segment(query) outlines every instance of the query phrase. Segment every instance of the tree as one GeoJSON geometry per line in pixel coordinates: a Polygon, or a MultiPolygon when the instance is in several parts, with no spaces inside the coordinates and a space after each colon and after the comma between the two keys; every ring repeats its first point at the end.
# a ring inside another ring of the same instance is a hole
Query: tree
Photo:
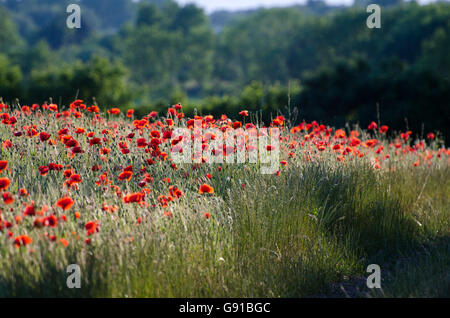
{"type": "Polygon", "coordinates": [[[126,81],[127,72],[120,63],[112,63],[103,58],[95,57],[90,61],[86,63],[78,62],[65,68],[53,68],[46,71],[42,71],[32,72],[30,84],[28,90],[29,102],[42,102],[47,101],[52,97],[54,101],[60,101],[66,105],[77,97],[91,103],[94,97],[99,105],[105,107],[120,106],[124,107],[131,103],[134,97],[128,89],[126,81]]]}
{"type": "Polygon", "coordinates": [[[146,26],[153,26],[160,23],[163,18],[163,16],[158,6],[154,4],[145,3],[141,3],[138,9],[136,20],[136,23],[137,27],[146,26]]]}
{"type": "Polygon", "coordinates": [[[423,42],[422,53],[421,57],[418,62],[418,67],[425,67],[431,69],[440,74],[448,79],[450,78],[450,62],[449,58],[450,50],[450,21],[446,27],[441,27],[437,28],[431,37],[423,42]]]}
{"type": "Polygon", "coordinates": [[[102,28],[109,30],[116,30],[120,28],[124,23],[133,19],[134,15],[134,11],[135,3],[131,0],[91,0],[87,1],[84,1],[83,4],[90,8],[95,14],[101,22],[102,28]]]}
{"type": "Polygon", "coordinates": [[[159,6],[144,3],[139,6],[135,27],[128,27],[123,33],[122,50],[125,62],[132,72],[133,79],[148,86],[154,98],[169,97],[171,89],[180,88],[191,92],[198,91],[209,77],[212,70],[213,46],[213,35],[212,30],[203,11],[192,4],[181,8],[175,3],[168,1],[159,6]]]}
{"type": "Polygon", "coordinates": [[[262,10],[252,15],[248,19],[244,19],[225,29],[219,37],[216,52],[214,73],[224,81],[233,81],[238,87],[249,83],[252,79],[261,81],[265,83],[272,83],[276,81],[287,83],[289,79],[289,70],[286,59],[295,31],[300,28],[307,18],[297,10],[285,9],[272,9],[270,10],[262,10]]]}
{"type": "Polygon", "coordinates": [[[33,69],[35,70],[48,68],[53,61],[54,64],[55,60],[54,55],[49,46],[47,42],[43,40],[39,42],[35,45],[19,51],[14,54],[14,58],[21,67],[22,71],[24,75],[29,75],[33,69]]]}
{"type": "Polygon", "coordinates": [[[1,52],[7,53],[21,45],[22,41],[18,33],[16,26],[11,18],[11,15],[9,11],[5,9],[0,6],[0,44],[1,52]]]}
{"type": "Polygon", "coordinates": [[[22,93],[22,76],[20,68],[18,65],[12,65],[9,59],[4,55],[0,54],[0,95],[4,102],[14,102],[16,98],[20,97],[22,93]]]}

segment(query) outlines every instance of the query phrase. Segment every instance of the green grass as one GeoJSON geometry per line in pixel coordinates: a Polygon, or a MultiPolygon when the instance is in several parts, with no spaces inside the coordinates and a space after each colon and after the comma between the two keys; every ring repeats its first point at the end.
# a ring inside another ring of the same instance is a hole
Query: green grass
{"type": "Polygon", "coordinates": [[[343,281],[345,277],[364,276],[367,264],[376,263],[388,270],[389,278],[383,277],[383,292],[375,295],[402,297],[448,296],[448,259],[450,174],[448,167],[417,171],[413,174],[406,168],[381,175],[363,163],[352,164],[344,167],[313,163],[292,167],[278,178],[259,175],[258,171],[234,168],[236,175],[216,182],[215,188],[223,190],[215,200],[198,199],[193,205],[184,200],[175,207],[173,219],[150,216],[146,223],[131,229],[125,223],[117,225],[121,230],[104,228],[107,232],[95,246],[90,246],[81,250],[73,246],[63,249],[41,243],[32,258],[23,250],[7,258],[3,248],[0,263],[0,296],[165,297],[304,297],[328,293],[332,283],[343,281]],[[73,263],[82,267],[82,290],[70,290],[65,286],[66,266],[73,263]],[[392,262],[406,255],[413,255],[405,264],[392,266],[392,262]],[[201,211],[212,211],[212,220],[203,219],[201,211]],[[134,243],[127,243],[127,230],[133,232],[134,243]],[[437,249],[431,247],[435,242],[447,242],[437,249]]]}
{"type": "MultiPolygon", "coordinates": [[[[324,297],[335,296],[334,287],[342,283],[358,285],[359,292],[350,296],[373,297],[449,297],[450,179],[448,155],[430,160],[430,165],[413,166],[417,154],[398,155],[388,146],[390,141],[377,135],[392,159],[384,162],[381,170],[373,169],[374,150],[367,149],[364,157],[338,162],[332,149],[321,152],[308,147],[295,149],[298,157],[282,168],[280,176],[261,175],[257,165],[224,165],[220,173],[215,165],[203,165],[193,171],[191,164],[180,165],[175,172],[167,163],[161,162],[150,167],[153,180],[148,208],[124,203],[112,188],[94,185],[102,171],[107,171],[123,193],[139,192],[138,180],[120,183],[116,179],[122,168],[132,164],[136,170],[143,167],[148,154],[133,146],[128,156],[122,155],[116,146],[117,138],[110,146],[109,160],[99,160],[98,147],[89,147],[85,137],[76,137],[86,152],[71,158],[62,144],[53,146],[33,138],[12,136],[12,129],[0,124],[0,137],[14,141],[13,151],[0,148],[0,158],[9,162],[9,169],[5,174],[11,179],[10,192],[16,194],[19,188],[27,187],[30,198],[17,197],[11,206],[0,205],[3,219],[13,220],[32,199],[38,209],[47,204],[52,212],[59,216],[63,213],[54,205],[58,199],[68,194],[62,173],[51,172],[43,178],[37,168],[52,162],[71,166],[83,179],[78,189],[69,192],[76,204],[67,214],[68,222],[62,222],[55,228],[35,229],[32,218],[24,218],[23,224],[13,227],[14,236],[27,233],[35,241],[28,247],[14,248],[5,228],[0,234],[0,297],[324,297]],[[168,185],[160,180],[168,176],[186,195],[166,208],[158,206],[156,196],[168,193],[168,185]],[[370,290],[360,283],[369,264],[380,264],[382,273],[382,290],[370,290]],[[68,289],[66,268],[70,263],[81,266],[82,289],[68,289]],[[100,220],[101,231],[92,236],[92,245],[85,245],[84,223],[93,220],[100,220]],[[198,185],[207,182],[215,188],[214,195],[198,195],[198,185]],[[44,232],[69,240],[68,248],[49,241],[44,232]],[[118,212],[108,213],[101,209],[103,203],[118,205],[118,212]],[[103,166],[101,172],[92,172],[91,166],[99,163],[103,166]],[[81,211],[81,219],[74,219],[74,211],[81,211]],[[313,154],[313,160],[304,160],[305,154],[313,154]],[[211,219],[204,218],[205,212],[211,212],[211,219]],[[170,210],[174,218],[163,215],[170,210]],[[138,217],[142,218],[141,225],[135,224],[138,217]],[[211,181],[204,176],[208,173],[212,174],[211,181]]],[[[54,136],[67,122],[21,116],[17,127],[37,123],[54,136]]],[[[99,135],[109,122],[93,124],[83,118],[70,120],[73,127],[85,127],[99,135]]],[[[121,122],[114,133],[125,136],[133,129],[129,122],[121,122]]],[[[428,148],[436,154],[438,146],[435,142],[428,148]]],[[[371,137],[361,131],[363,141],[371,137]]]]}

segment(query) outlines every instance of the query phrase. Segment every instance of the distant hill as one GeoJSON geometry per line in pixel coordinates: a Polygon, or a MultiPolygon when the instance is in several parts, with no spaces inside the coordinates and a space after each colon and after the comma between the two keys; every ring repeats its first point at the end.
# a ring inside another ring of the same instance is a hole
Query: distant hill
{"type": "MultiPolygon", "coordinates": [[[[138,1],[126,0],[77,0],[0,0],[0,7],[5,6],[13,15],[16,22],[20,27],[19,30],[22,36],[29,37],[39,37],[39,31],[48,32],[48,28],[53,28],[53,24],[58,20],[65,19],[66,15],[65,6],[71,3],[77,3],[85,7],[83,10],[84,19],[89,26],[90,30],[109,34],[117,32],[125,23],[134,21],[140,3],[151,3],[160,6],[166,6],[171,5],[171,1],[161,0],[142,0],[138,1]],[[116,8],[111,11],[110,8],[116,8]]],[[[214,12],[209,15],[213,29],[215,33],[220,33],[225,26],[230,25],[253,14],[266,9],[261,8],[257,9],[234,11],[220,10],[214,12]]],[[[305,5],[296,5],[288,8],[301,11],[306,14],[310,14],[320,16],[346,7],[330,5],[321,0],[309,0],[305,5]]],[[[53,40],[47,39],[50,43],[53,40]]]]}
{"type": "Polygon", "coordinates": [[[260,10],[261,9],[251,9],[253,10],[233,11],[221,10],[213,12],[209,15],[214,32],[220,33],[224,27],[240,20],[246,18],[251,15],[260,10]]]}
{"type": "MultiPolygon", "coordinates": [[[[209,15],[214,32],[219,33],[227,26],[237,22],[248,17],[253,14],[255,14],[262,10],[267,10],[264,8],[256,8],[258,9],[240,10],[236,11],[220,10],[214,12],[209,15]]],[[[302,5],[295,5],[287,7],[291,9],[300,11],[306,14],[321,16],[347,8],[347,6],[343,5],[328,5],[325,1],[319,0],[309,0],[306,4],[302,5]]]]}

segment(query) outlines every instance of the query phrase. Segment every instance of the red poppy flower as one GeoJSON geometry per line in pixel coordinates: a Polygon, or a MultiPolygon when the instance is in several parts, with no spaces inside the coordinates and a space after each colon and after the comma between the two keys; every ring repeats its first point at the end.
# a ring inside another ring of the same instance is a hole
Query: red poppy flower
{"type": "Polygon", "coordinates": [[[20,215],[16,215],[15,218],[16,224],[21,224],[23,221],[22,217],[20,215]]]}
{"type": "Polygon", "coordinates": [[[82,182],[81,176],[78,174],[72,174],[70,177],[69,183],[72,184],[77,184],[82,182]]]}
{"type": "Polygon", "coordinates": [[[83,134],[85,131],[85,129],[83,128],[77,128],[75,131],[76,134],[83,134]]]}
{"type": "Polygon", "coordinates": [[[145,138],[140,138],[136,140],[137,144],[137,147],[140,148],[144,148],[148,145],[145,138]]]}
{"type": "Polygon", "coordinates": [[[67,240],[63,238],[60,239],[61,244],[65,247],[67,247],[69,244],[67,240]]]}
{"type": "Polygon", "coordinates": [[[367,147],[374,147],[378,142],[378,140],[376,139],[371,139],[369,140],[365,142],[367,143],[365,143],[367,147]]]}
{"type": "Polygon", "coordinates": [[[74,204],[74,200],[73,200],[69,197],[65,197],[58,200],[56,205],[61,208],[65,211],[69,210],[73,205],[74,204]]]}
{"type": "Polygon", "coordinates": [[[46,176],[48,174],[49,168],[46,166],[41,166],[37,169],[39,169],[41,176],[46,176]]]}
{"type": "Polygon", "coordinates": [[[39,135],[39,137],[42,143],[43,142],[44,142],[48,140],[49,138],[50,140],[51,135],[45,132],[41,132],[39,135]]]}
{"type": "Polygon", "coordinates": [[[175,186],[173,185],[169,187],[169,192],[172,197],[179,198],[183,196],[183,192],[175,186]]]}
{"type": "Polygon", "coordinates": [[[85,228],[87,231],[87,235],[91,235],[99,231],[98,227],[98,223],[95,221],[90,221],[85,224],[85,228]]]}
{"type": "Polygon", "coordinates": [[[9,187],[10,183],[10,180],[7,178],[0,178],[0,191],[5,190],[9,187]]]}
{"type": "Polygon", "coordinates": [[[28,191],[24,188],[20,188],[22,189],[19,189],[19,192],[20,196],[27,196],[29,195],[28,191]]]}
{"type": "Polygon", "coordinates": [[[90,146],[97,145],[97,144],[100,145],[101,143],[101,139],[96,137],[89,140],[89,142],[90,146]]]}
{"type": "Polygon", "coordinates": [[[0,224],[1,226],[2,222],[4,227],[9,229],[10,228],[14,225],[10,222],[6,221],[1,222],[0,220],[0,224]]]}
{"type": "Polygon", "coordinates": [[[8,205],[13,203],[14,201],[14,197],[8,192],[6,192],[2,194],[3,199],[5,204],[8,205]]]}
{"type": "Polygon", "coordinates": [[[70,178],[73,173],[74,175],[74,171],[70,169],[68,169],[63,172],[65,173],[63,173],[65,178],[70,178]]]}
{"type": "Polygon", "coordinates": [[[23,214],[26,216],[33,216],[37,213],[35,213],[35,208],[33,204],[32,204],[28,206],[27,206],[24,211],[23,214]]]}
{"type": "Polygon", "coordinates": [[[164,212],[164,216],[165,216],[171,219],[173,218],[173,213],[169,211],[165,211],[167,212],[164,212]]]}
{"type": "Polygon", "coordinates": [[[368,128],[369,130],[373,130],[377,129],[378,125],[376,123],[372,121],[369,125],[368,128]]]}
{"type": "Polygon", "coordinates": [[[8,148],[12,148],[13,145],[11,141],[10,140],[6,140],[2,142],[2,144],[3,148],[8,149],[8,148]]]}
{"type": "Polygon", "coordinates": [[[33,242],[32,238],[26,235],[20,235],[14,239],[14,245],[19,248],[21,246],[25,246],[33,242]]]}
{"type": "Polygon", "coordinates": [[[70,104],[70,108],[73,109],[79,108],[82,104],[83,102],[83,100],[78,99],[76,100],[70,104]]]}
{"type": "Polygon", "coordinates": [[[44,225],[44,218],[36,218],[33,223],[33,226],[37,228],[42,228],[44,225]]]}
{"type": "Polygon", "coordinates": [[[104,203],[103,202],[102,210],[106,212],[111,213],[117,212],[119,208],[118,207],[117,205],[108,205],[104,203]]]}
{"type": "Polygon", "coordinates": [[[119,113],[121,112],[120,109],[116,108],[113,108],[107,111],[109,115],[110,114],[115,115],[121,114],[119,113]]]}
{"type": "Polygon", "coordinates": [[[98,106],[94,106],[94,105],[89,107],[86,109],[90,112],[95,113],[99,113],[99,108],[98,106]]]}
{"type": "Polygon", "coordinates": [[[61,136],[67,135],[69,131],[68,128],[62,128],[64,129],[60,129],[58,132],[58,135],[61,136]]]}
{"type": "Polygon", "coordinates": [[[51,215],[49,216],[45,218],[44,218],[43,222],[44,226],[55,227],[57,226],[57,219],[55,215],[51,215]]]}
{"type": "Polygon", "coordinates": [[[1,160],[0,163],[0,173],[4,171],[7,167],[8,163],[6,160],[1,160]]]}
{"type": "Polygon", "coordinates": [[[273,120],[271,124],[271,126],[282,126],[284,121],[284,117],[280,116],[279,116],[273,120]]]}
{"type": "Polygon", "coordinates": [[[126,195],[123,200],[124,200],[124,203],[139,203],[143,200],[143,196],[142,193],[138,192],[139,193],[134,193],[126,195]]]}
{"type": "Polygon", "coordinates": [[[199,189],[199,193],[202,194],[206,193],[213,194],[214,192],[214,188],[206,184],[202,184],[204,185],[201,185],[199,189]]]}
{"type": "Polygon", "coordinates": [[[131,171],[122,171],[124,172],[120,173],[118,179],[122,181],[124,180],[129,181],[130,181],[133,174],[133,172],[131,171]]]}
{"type": "Polygon", "coordinates": [[[13,116],[9,118],[9,124],[12,126],[14,126],[15,123],[17,123],[17,119],[13,116]]]}
{"type": "Polygon", "coordinates": [[[49,170],[56,171],[61,171],[64,167],[64,166],[60,164],[50,163],[48,166],[49,170]]]}
{"type": "Polygon", "coordinates": [[[167,207],[168,205],[169,200],[168,199],[165,195],[161,195],[157,197],[158,202],[159,202],[162,207],[167,207]]]}
{"type": "Polygon", "coordinates": [[[173,115],[171,116],[176,116],[177,112],[176,109],[172,108],[169,108],[168,110],[168,114],[167,114],[168,116],[173,115]]]}
{"type": "Polygon", "coordinates": [[[350,145],[354,147],[359,145],[361,142],[361,140],[357,138],[350,138],[350,145]]]}
{"type": "Polygon", "coordinates": [[[158,130],[154,130],[150,132],[150,135],[154,138],[160,138],[160,132],[158,130]]]}
{"type": "Polygon", "coordinates": [[[409,136],[413,133],[410,131],[405,132],[407,133],[402,133],[400,134],[401,138],[405,140],[406,142],[409,138],[409,136]]]}
{"type": "Polygon", "coordinates": [[[342,139],[346,137],[346,132],[342,129],[337,129],[335,132],[335,138],[342,138],[342,139]]]}
{"type": "Polygon", "coordinates": [[[127,167],[122,170],[124,171],[131,171],[132,173],[133,169],[133,166],[131,165],[129,166],[127,166],[127,167]]]}
{"type": "Polygon", "coordinates": [[[133,126],[138,129],[142,129],[148,124],[148,120],[147,119],[143,119],[141,120],[134,120],[133,122],[133,126]]]}
{"type": "Polygon", "coordinates": [[[27,131],[27,135],[30,137],[36,137],[38,134],[39,136],[39,134],[35,128],[29,128],[27,131]]]}
{"type": "Polygon", "coordinates": [[[242,127],[242,123],[237,121],[232,123],[234,124],[232,125],[234,129],[238,129],[238,128],[242,127]]]}
{"type": "Polygon", "coordinates": [[[64,138],[64,143],[67,149],[68,148],[72,148],[77,147],[79,146],[78,142],[75,139],[74,140],[72,136],[64,136],[67,138],[64,138]]]}
{"type": "Polygon", "coordinates": [[[383,125],[382,127],[381,125],[379,132],[382,133],[386,133],[388,131],[389,127],[387,125],[383,125]]]}

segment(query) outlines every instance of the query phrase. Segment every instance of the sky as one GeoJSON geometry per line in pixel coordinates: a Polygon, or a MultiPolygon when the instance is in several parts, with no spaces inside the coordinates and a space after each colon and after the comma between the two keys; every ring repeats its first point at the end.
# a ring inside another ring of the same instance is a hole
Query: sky
{"type": "MultiPolygon", "coordinates": [[[[195,3],[201,7],[205,8],[207,12],[211,12],[215,10],[221,9],[234,10],[254,8],[260,7],[285,6],[296,4],[302,4],[306,2],[306,0],[176,0],[182,4],[191,3],[195,3]]],[[[353,3],[353,0],[327,0],[328,3],[345,3],[349,4],[353,3]]]]}
{"type": "MultiPolygon", "coordinates": [[[[306,2],[306,0],[176,0],[181,4],[194,3],[203,8],[208,12],[221,9],[234,10],[238,10],[254,8],[262,7],[287,6],[295,4],[302,4],[306,2]]],[[[353,3],[353,0],[325,0],[329,4],[344,4],[349,5],[353,3]]],[[[420,4],[421,3],[429,2],[431,0],[419,0],[420,4]]]]}

